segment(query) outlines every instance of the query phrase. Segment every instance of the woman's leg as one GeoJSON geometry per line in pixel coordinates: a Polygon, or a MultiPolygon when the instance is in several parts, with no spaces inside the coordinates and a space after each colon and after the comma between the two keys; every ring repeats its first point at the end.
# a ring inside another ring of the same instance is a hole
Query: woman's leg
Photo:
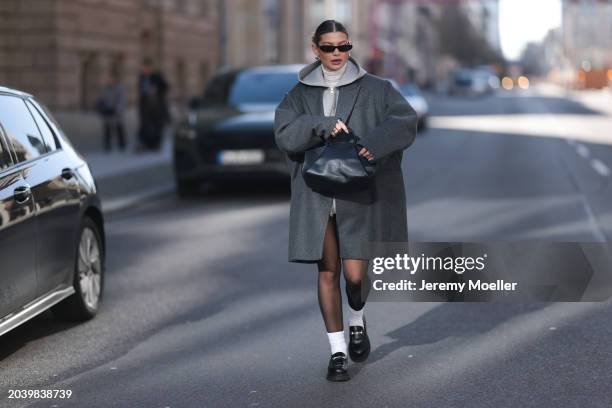
{"type": "Polygon", "coordinates": [[[370,341],[367,332],[364,314],[364,308],[369,291],[370,283],[367,273],[368,260],[343,259],[343,267],[346,284],[346,290],[349,306],[348,316],[349,336],[349,342],[348,351],[350,356],[353,361],[362,362],[368,358],[370,351],[370,341]]]}
{"type": "Polygon", "coordinates": [[[354,259],[343,259],[343,268],[346,285],[345,287],[349,305],[354,310],[359,311],[363,309],[369,293],[369,288],[367,273],[368,260],[354,259]]]}
{"type": "Polygon", "coordinates": [[[324,237],[322,258],[318,263],[318,296],[320,309],[324,320],[331,351],[327,372],[327,380],[332,381],[345,381],[350,379],[347,370],[347,346],[343,328],[342,307],[342,302],[340,286],[340,264],[335,215],[329,217],[324,237]]]}
{"type": "Polygon", "coordinates": [[[343,331],[342,307],[342,303],[340,287],[340,264],[336,231],[336,223],[335,216],[331,216],[328,221],[324,237],[323,250],[323,257],[318,263],[318,299],[320,308],[324,321],[326,329],[328,333],[343,331]]]}

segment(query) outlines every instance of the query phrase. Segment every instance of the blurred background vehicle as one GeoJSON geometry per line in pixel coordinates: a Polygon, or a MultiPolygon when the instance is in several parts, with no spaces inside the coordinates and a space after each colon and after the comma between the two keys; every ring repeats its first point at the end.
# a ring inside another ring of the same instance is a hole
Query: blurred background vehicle
{"type": "Polygon", "coordinates": [[[407,83],[400,85],[393,79],[388,79],[397,91],[398,90],[404,97],[407,101],[416,112],[418,117],[418,130],[423,130],[426,128],[429,111],[429,106],[421,91],[416,84],[411,83],[407,83]]]}
{"type": "Polygon", "coordinates": [[[462,68],[454,71],[451,75],[452,78],[449,89],[449,94],[459,96],[476,96],[489,94],[499,88],[499,78],[491,72],[483,68],[462,68]]]}
{"type": "Polygon", "coordinates": [[[0,87],[0,258],[2,262],[0,277],[0,335],[5,333],[50,308],[59,318],[71,320],[85,320],[94,316],[98,310],[103,289],[105,243],[103,214],[94,179],[86,162],[70,143],[48,111],[29,94],[0,87]]]}
{"type": "Polygon", "coordinates": [[[429,105],[426,99],[417,85],[413,83],[405,83],[407,84],[400,85],[399,89],[402,94],[417,113],[418,117],[418,130],[425,130],[427,126],[427,122],[429,113],[429,105]]]}
{"type": "Polygon", "coordinates": [[[230,179],[288,177],[287,168],[284,155],[276,146],[274,138],[274,111],[284,96],[297,82],[297,74],[304,65],[272,65],[222,71],[211,79],[207,85],[203,97],[191,99],[190,111],[184,121],[179,123],[174,134],[174,147],[173,160],[177,192],[182,196],[187,196],[198,191],[200,184],[204,181],[211,182],[230,179]]]}

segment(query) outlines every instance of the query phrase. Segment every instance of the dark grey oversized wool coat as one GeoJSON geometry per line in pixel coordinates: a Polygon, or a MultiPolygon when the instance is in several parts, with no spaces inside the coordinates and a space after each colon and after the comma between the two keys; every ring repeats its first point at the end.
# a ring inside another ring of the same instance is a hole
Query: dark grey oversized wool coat
{"type": "MultiPolygon", "coordinates": [[[[358,193],[336,194],[336,217],[339,239],[339,257],[345,259],[371,259],[368,242],[408,241],[404,182],[401,167],[403,150],[412,144],[416,135],[417,116],[415,111],[389,81],[377,76],[367,73],[350,84],[338,87],[338,103],[335,117],[323,115],[322,95],[325,88],[321,86],[310,86],[300,82],[287,93],[277,108],[275,114],[275,139],[278,147],[287,154],[291,177],[291,199],[289,229],[289,262],[314,262],[322,258],[324,234],[332,203],[332,197],[315,192],[305,184],[301,172],[305,151],[322,143],[334,127],[338,118],[347,124],[360,139],[359,143],[366,147],[373,155],[377,164],[375,182],[372,188],[358,193]],[[352,113],[348,122],[345,121],[352,108],[352,113]]],[[[320,68],[320,61],[316,61],[305,68],[302,72],[320,68]]],[[[358,64],[349,56],[349,63],[358,64]]]]}

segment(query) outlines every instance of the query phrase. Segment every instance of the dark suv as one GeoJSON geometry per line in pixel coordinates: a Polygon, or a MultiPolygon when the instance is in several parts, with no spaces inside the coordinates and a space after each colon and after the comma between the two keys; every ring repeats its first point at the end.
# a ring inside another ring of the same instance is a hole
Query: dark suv
{"type": "Polygon", "coordinates": [[[174,137],[174,169],[178,194],[182,196],[188,196],[198,191],[200,182],[236,179],[240,180],[266,178],[289,179],[289,174],[284,153],[277,148],[274,139],[274,117],[276,108],[286,93],[298,83],[298,74],[303,65],[273,65],[223,70],[216,74],[207,84],[203,97],[192,101],[190,112],[177,128],[174,137]]]}
{"type": "Polygon", "coordinates": [[[49,308],[59,317],[71,320],[84,320],[93,317],[98,310],[103,288],[105,243],[103,217],[94,179],[85,160],[72,146],[48,111],[30,95],[0,86],[0,336],[8,331],[49,308]]]}

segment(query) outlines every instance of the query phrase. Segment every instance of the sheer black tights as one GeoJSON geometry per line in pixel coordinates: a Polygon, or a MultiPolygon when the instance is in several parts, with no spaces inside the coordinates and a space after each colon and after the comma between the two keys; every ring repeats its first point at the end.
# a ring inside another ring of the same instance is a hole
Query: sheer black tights
{"type": "MultiPolygon", "coordinates": [[[[331,216],[327,225],[324,238],[322,259],[318,263],[318,301],[327,332],[343,331],[342,304],[340,285],[340,272],[341,266],[339,256],[336,221],[335,216],[331,216]]],[[[342,259],[342,266],[346,284],[345,288],[349,305],[356,310],[360,310],[364,307],[368,292],[362,293],[362,283],[367,277],[366,272],[368,261],[357,259],[342,259]]],[[[368,285],[363,289],[370,289],[368,285]]]]}

